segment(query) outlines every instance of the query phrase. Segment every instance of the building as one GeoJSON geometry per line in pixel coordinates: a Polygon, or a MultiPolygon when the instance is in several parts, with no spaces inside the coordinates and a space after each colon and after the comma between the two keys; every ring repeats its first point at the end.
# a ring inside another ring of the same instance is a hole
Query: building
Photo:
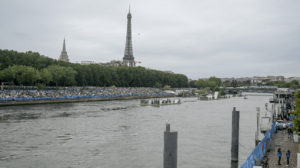
{"type": "MultiPolygon", "coordinates": [[[[44,55],[40,55],[40,57],[45,58],[49,58],[54,60],[54,59],[44,55]]],[[[55,60],[56,60],[56,59],[55,58],[55,60]]]]}
{"type": "Polygon", "coordinates": [[[220,78],[222,83],[226,83],[231,82],[236,78],[232,77],[231,78],[225,77],[227,78],[220,78]]]}
{"type": "Polygon", "coordinates": [[[198,78],[198,80],[202,80],[206,81],[210,78],[198,78]]]}
{"type": "Polygon", "coordinates": [[[263,83],[269,79],[270,78],[259,76],[253,76],[251,80],[251,84],[263,83]]]}
{"type": "Polygon", "coordinates": [[[251,82],[251,78],[247,77],[243,77],[239,78],[235,78],[234,80],[236,80],[238,82],[251,82]]]}
{"type": "Polygon", "coordinates": [[[292,82],[294,80],[298,81],[300,84],[300,77],[288,77],[290,78],[285,78],[284,81],[287,82],[292,82]]]}
{"type": "Polygon", "coordinates": [[[86,65],[95,64],[94,61],[81,61],[81,65],[86,65]]]}
{"type": "Polygon", "coordinates": [[[63,44],[63,49],[60,56],[58,60],[68,62],[70,62],[66,51],[65,40],[65,38],[63,44]]]}
{"type": "Polygon", "coordinates": [[[267,76],[268,79],[270,79],[270,81],[284,81],[285,77],[284,79],[284,76],[267,76]]]}
{"type": "Polygon", "coordinates": [[[172,71],[162,71],[165,73],[174,74],[174,72],[172,71]]]}
{"type": "MultiPolygon", "coordinates": [[[[132,16],[129,8],[129,12],[127,15],[127,27],[126,40],[124,56],[122,61],[118,60],[113,60],[109,62],[105,63],[96,63],[102,66],[115,66],[113,67],[122,66],[131,66],[135,67],[136,65],[136,63],[142,63],[140,62],[135,62],[133,54],[132,45],[132,35],[131,24],[131,20],[132,16]]],[[[85,65],[92,64],[91,61],[85,61],[85,65]]]]}
{"type": "Polygon", "coordinates": [[[135,66],[135,61],[133,56],[132,41],[132,35],[131,24],[131,20],[132,16],[130,12],[130,7],[129,9],[129,13],[127,15],[127,28],[126,41],[125,50],[124,54],[123,61],[127,66],[135,66]]]}
{"type": "Polygon", "coordinates": [[[285,80],[284,76],[269,76],[265,77],[259,76],[253,76],[251,82],[252,84],[263,83],[261,84],[266,84],[267,81],[274,81],[272,82],[279,81],[283,81],[285,80]]]}
{"type": "Polygon", "coordinates": [[[104,66],[114,66],[115,67],[125,65],[125,63],[119,60],[112,60],[111,62],[103,63],[98,63],[99,65],[104,66]]]}

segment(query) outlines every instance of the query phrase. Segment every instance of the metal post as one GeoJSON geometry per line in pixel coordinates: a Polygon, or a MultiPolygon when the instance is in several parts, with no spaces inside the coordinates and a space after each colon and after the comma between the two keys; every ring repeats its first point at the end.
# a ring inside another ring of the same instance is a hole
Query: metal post
{"type": "Polygon", "coordinates": [[[277,117],[277,119],[279,114],[280,116],[280,108],[278,104],[278,108],[277,117]]]}
{"type": "Polygon", "coordinates": [[[166,130],[164,133],[164,155],[163,168],[177,168],[177,146],[178,132],[170,132],[170,124],[166,124],[166,130]]]}
{"type": "Polygon", "coordinates": [[[236,162],[238,162],[238,158],[239,142],[239,123],[240,115],[239,111],[236,111],[234,106],[232,113],[232,132],[231,149],[231,161],[236,162]]]}
{"type": "Polygon", "coordinates": [[[257,146],[259,143],[259,125],[260,111],[260,107],[258,107],[256,108],[257,112],[257,129],[256,134],[255,145],[257,146]]]}
{"type": "Polygon", "coordinates": [[[272,111],[274,108],[274,106],[273,108],[274,104],[272,104],[272,111]]]}

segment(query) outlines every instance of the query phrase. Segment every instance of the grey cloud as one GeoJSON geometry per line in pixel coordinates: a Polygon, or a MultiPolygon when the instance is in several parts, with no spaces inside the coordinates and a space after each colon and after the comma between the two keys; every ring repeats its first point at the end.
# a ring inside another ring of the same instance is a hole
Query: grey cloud
{"type": "Polygon", "coordinates": [[[273,75],[300,76],[298,66],[300,59],[299,54],[300,22],[299,18],[300,12],[298,8],[300,1],[263,1],[255,0],[237,1],[229,0],[195,1],[197,0],[183,1],[176,0],[172,1],[101,1],[91,0],[85,1],[75,0],[69,1],[47,0],[43,1],[31,0],[26,1],[18,0],[0,1],[1,8],[0,15],[1,24],[0,39],[0,45],[2,49],[10,49],[24,52],[30,50],[35,51],[53,58],[57,59],[60,53],[64,36],[66,37],[67,50],[72,62],[86,60],[98,62],[105,62],[122,59],[124,53],[128,7],[131,5],[133,37],[133,50],[136,60],[142,62],[141,66],[162,70],[171,70],[175,72],[184,74],[193,79],[212,76],[225,77],[237,77],[259,75],[273,75]]]}

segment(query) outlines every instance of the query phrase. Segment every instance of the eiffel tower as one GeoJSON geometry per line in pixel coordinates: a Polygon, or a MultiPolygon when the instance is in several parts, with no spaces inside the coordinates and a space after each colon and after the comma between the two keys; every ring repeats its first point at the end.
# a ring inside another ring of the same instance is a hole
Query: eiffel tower
{"type": "Polygon", "coordinates": [[[126,40],[125,51],[123,59],[123,61],[126,65],[131,66],[135,66],[135,63],[133,55],[132,44],[132,35],[131,31],[132,33],[131,26],[131,19],[132,17],[130,11],[130,6],[129,8],[129,13],[127,15],[127,31],[126,40]]]}

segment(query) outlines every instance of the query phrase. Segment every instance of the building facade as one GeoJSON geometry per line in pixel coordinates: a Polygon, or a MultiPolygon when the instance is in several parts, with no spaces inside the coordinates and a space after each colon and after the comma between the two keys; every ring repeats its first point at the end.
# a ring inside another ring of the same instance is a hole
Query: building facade
{"type": "Polygon", "coordinates": [[[270,81],[284,81],[285,77],[284,79],[284,76],[267,76],[268,79],[270,79],[270,81]]]}
{"type": "Polygon", "coordinates": [[[290,78],[285,78],[285,80],[283,81],[288,82],[292,82],[294,80],[298,81],[300,84],[300,77],[288,77],[290,78]]]}
{"type": "Polygon", "coordinates": [[[81,61],[81,65],[86,65],[95,64],[94,61],[81,61]]]}

